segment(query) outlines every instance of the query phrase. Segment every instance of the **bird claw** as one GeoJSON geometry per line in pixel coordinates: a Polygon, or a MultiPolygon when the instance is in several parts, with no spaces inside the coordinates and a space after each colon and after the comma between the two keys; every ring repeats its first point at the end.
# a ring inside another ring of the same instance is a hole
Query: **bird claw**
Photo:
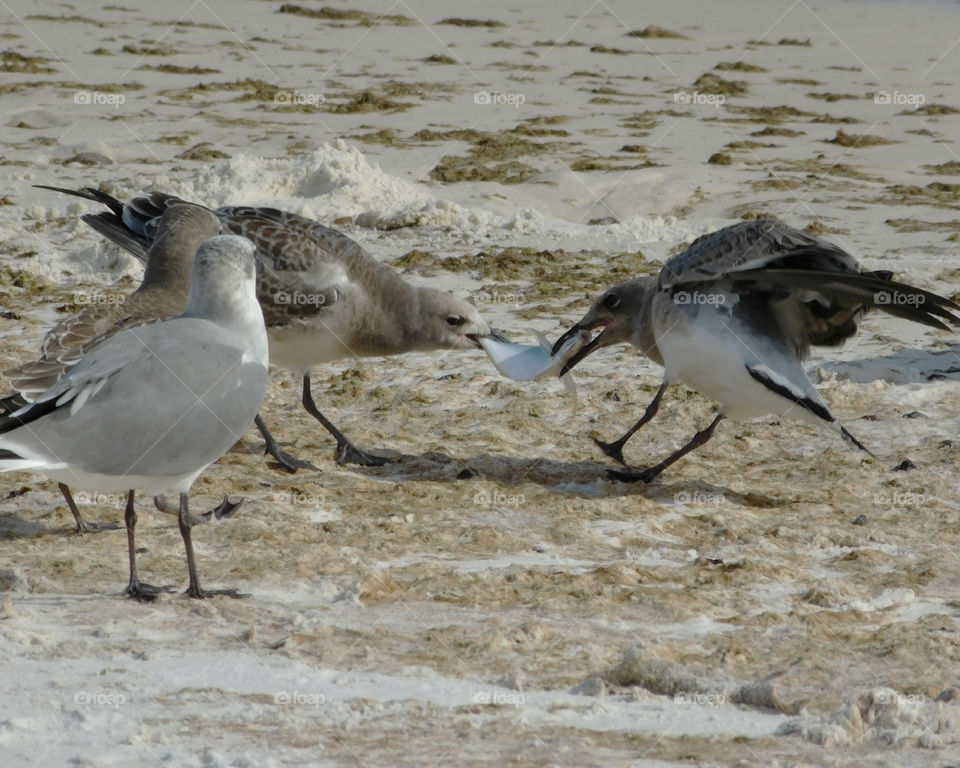
{"type": "Polygon", "coordinates": [[[607,443],[594,436],[591,436],[596,445],[608,456],[624,466],[628,466],[627,465],[622,453],[623,443],[618,441],[607,443]]]}
{"type": "MultiPolygon", "coordinates": [[[[204,522],[208,522],[214,519],[219,520],[226,517],[230,517],[242,504],[244,500],[243,498],[236,502],[232,502],[225,496],[223,501],[215,508],[199,515],[190,515],[191,526],[204,522]]],[[[171,504],[161,495],[154,496],[154,506],[160,511],[172,515],[179,515],[179,507],[171,504]]]]}
{"type": "Polygon", "coordinates": [[[274,451],[266,450],[265,453],[273,456],[273,457],[281,467],[291,473],[295,473],[301,469],[307,469],[319,471],[318,467],[307,461],[299,459],[284,451],[278,448],[274,451]]]}
{"type": "Polygon", "coordinates": [[[223,596],[235,599],[241,599],[251,597],[250,593],[243,593],[234,588],[207,590],[199,587],[195,588],[192,587],[184,592],[184,595],[196,599],[205,599],[218,596],[223,596]]]}
{"type": "Polygon", "coordinates": [[[156,586],[138,581],[129,585],[124,591],[124,595],[142,602],[153,602],[159,594],[166,592],[173,592],[177,589],[172,586],[156,586]]]}
{"type": "Polygon", "coordinates": [[[120,527],[119,523],[114,522],[106,523],[100,523],[88,521],[81,518],[77,523],[77,533],[80,535],[110,530],[118,530],[120,527]]]}
{"type": "Polygon", "coordinates": [[[660,473],[659,471],[655,472],[650,469],[640,470],[633,469],[621,470],[608,469],[606,473],[609,478],[623,482],[641,482],[647,484],[653,481],[660,473]]]}
{"type": "Polygon", "coordinates": [[[235,511],[242,505],[245,499],[241,498],[236,502],[231,502],[226,495],[220,505],[213,509],[200,515],[201,518],[207,521],[214,519],[218,520],[232,516],[235,511]]]}
{"type": "Polygon", "coordinates": [[[367,453],[357,448],[348,442],[343,443],[338,443],[336,454],[336,461],[338,465],[349,464],[356,464],[362,466],[382,466],[393,461],[388,458],[367,453]]]}

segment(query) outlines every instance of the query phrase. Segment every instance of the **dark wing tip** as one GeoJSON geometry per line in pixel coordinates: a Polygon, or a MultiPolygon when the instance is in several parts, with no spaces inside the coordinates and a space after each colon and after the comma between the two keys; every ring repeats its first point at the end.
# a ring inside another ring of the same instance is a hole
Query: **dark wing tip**
{"type": "Polygon", "coordinates": [[[775,381],[763,371],[750,365],[746,365],[745,367],[750,376],[758,382],[773,392],[805,409],[826,422],[832,423],[836,420],[832,413],[824,406],[813,399],[795,391],[784,385],[775,381]]]}
{"type": "Polygon", "coordinates": [[[122,215],[123,205],[120,201],[109,194],[93,187],[86,187],[76,190],[48,185],[36,184],[33,188],[44,189],[100,203],[106,205],[114,213],[118,215],[122,215]]]}
{"type": "Polygon", "coordinates": [[[52,399],[35,402],[24,408],[6,417],[0,418],[0,434],[7,433],[33,422],[58,409],[57,397],[50,398],[52,399]]]}

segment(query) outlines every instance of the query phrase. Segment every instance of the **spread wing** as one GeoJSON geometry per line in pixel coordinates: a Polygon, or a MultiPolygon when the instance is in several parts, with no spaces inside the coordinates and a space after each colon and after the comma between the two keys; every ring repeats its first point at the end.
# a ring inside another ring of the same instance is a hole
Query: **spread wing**
{"type": "Polygon", "coordinates": [[[734,293],[766,307],[771,320],[778,324],[782,336],[799,355],[805,356],[810,345],[837,345],[854,334],[864,313],[874,308],[939,329],[960,324],[959,305],[949,299],[891,279],[889,271],[863,272],[854,257],[837,246],[773,220],[760,220],[739,223],[699,238],[684,251],[666,262],[658,279],[659,287],[671,293],[681,290],[734,293]]]}

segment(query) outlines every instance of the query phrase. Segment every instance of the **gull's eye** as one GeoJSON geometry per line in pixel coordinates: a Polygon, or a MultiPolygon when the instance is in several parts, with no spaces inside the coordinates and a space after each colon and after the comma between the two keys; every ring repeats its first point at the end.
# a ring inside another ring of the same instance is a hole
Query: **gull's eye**
{"type": "Polygon", "coordinates": [[[621,301],[620,297],[613,293],[607,295],[603,301],[603,305],[606,309],[611,310],[615,310],[620,306],[621,301]]]}
{"type": "Polygon", "coordinates": [[[452,328],[458,328],[465,323],[465,318],[457,315],[451,315],[446,318],[447,325],[452,328]]]}

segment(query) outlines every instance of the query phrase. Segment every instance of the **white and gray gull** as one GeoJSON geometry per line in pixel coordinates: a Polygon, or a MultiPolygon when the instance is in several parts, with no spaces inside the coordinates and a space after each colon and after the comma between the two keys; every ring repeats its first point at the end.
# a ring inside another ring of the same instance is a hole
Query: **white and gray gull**
{"type": "Polygon", "coordinates": [[[658,276],[638,277],[606,290],[554,346],[554,354],[574,335],[602,330],[567,360],[559,373],[564,374],[597,349],[621,342],[631,343],[665,369],[662,384],[640,420],[618,440],[608,443],[595,440],[607,455],[625,465],[622,449],[633,434],[655,416],[667,386],[680,381],[721,404],[715,418],[685,445],[658,464],[641,471],[609,472],[615,479],[649,482],[681,457],[708,441],[722,418],[747,419],[771,414],[790,415],[810,424],[829,427],[858,449],[867,450],[835,418],[801,365],[813,346],[836,346],[853,336],[864,313],[875,308],[937,329],[950,330],[948,323],[960,326],[959,305],[949,299],[891,279],[889,271],[862,271],[855,258],[839,247],[772,219],[738,223],[698,238],[686,250],[666,261],[658,276]]]}
{"type": "MultiPolygon", "coordinates": [[[[407,283],[399,274],[377,261],[348,236],[296,214],[266,207],[226,206],[214,210],[224,230],[250,239],[257,247],[258,295],[268,330],[271,365],[292,370],[302,377],[302,406],[337,439],[336,462],[380,465],[386,460],[357,449],[318,409],[311,394],[310,373],[312,366],[350,357],[386,356],[410,352],[479,347],[478,337],[504,338],[484,321],[475,307],[451,293],[407,283]]],[[[173,196],[157,192],[124,203],[97,189],[72,190],[43,187],[105,204],[110,211],[82,216],[86,223],[142,260],[154,238],[156,222],[168,206],[184,202],[173,196]]],[[[312,466],[280,449],[260,415],[255,422],[265,438],[267,451],[289,470],[312,466]]]]}
{"type": "MultiPolygon", "coordinates": [[[[0,412],[10,413],[22,407],[50,388],[96,344],[124,329],[157,322],[180,314],[186,306],[195,256],[202,242],[220,233],[220,222],[214,214],[204,207],[186,204],[169,207],[158,222],[155,238],[150,248],[141,285],[132,293],[115,300],[91,303],[78,312],[58,322],[44,337],[38,358],[4,371],[4,376],[10,379],[16,391],[0,400],[0,412]]],[[[67,485],[60,482],[59,487],[73,515],[80,533],[117,527],[115,523],[99,524],[84,520],[67,485]]]]}
{"type": "Polygon", "coordinates": [[[179,492],[179,526],[186,551],[190,596],[200,598],[215,594],[237,595],[235,590],[207,591],[200,586],[190,530],[201,519],[189,513],[188,496],[191,486],[205,468],[225,453],[247,431],[263,400],[269,378],[267,337],[255,290],[254,246],[247,240],[233,235],[219,235],[204,242],[195,258],[186,310],[178,317],[118,332],[90,350],[46,391],[36,396],[31,403],[0,420],[0,472],[33,471],[80,490],[127,493],[126,518],[130,574],[126,594],[142,600],[152,599],[163,589],[139,581],[136,564],[134,491],[140,489],[153,496],[169,489],[179,492]]]}

